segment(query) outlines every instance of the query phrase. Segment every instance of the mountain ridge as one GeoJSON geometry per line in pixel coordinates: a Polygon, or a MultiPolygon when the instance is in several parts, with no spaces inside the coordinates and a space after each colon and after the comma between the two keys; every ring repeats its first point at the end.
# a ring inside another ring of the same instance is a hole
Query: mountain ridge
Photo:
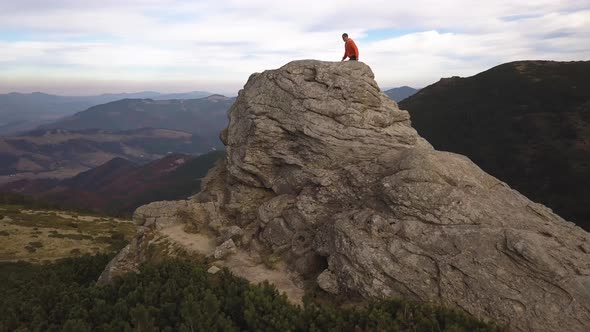
{"type": "Polygon", "coordinates": [[[60,118],[89,108],[93,106],[131,97],[138,98],[169,99],[173,99],[178,98],[183,99],[204,98],[212,93],[197,91],[186,93],[168,94],[146,91],[147,92],[111,94],[106,94],[90,96],[62,96],[49,94],[40,92],[28,93],[20,93],[14,92],[6,94],[0,94],[0,135],[12,135],[24,131],[33,129],[40,125],[47,124],[60,118]]]}
{"type": "Polygon", "coordinates": [[[400,107],[409,111],[415,128],[438,149],[464,154],[473,160],[481,167],[535,200],[547,205],[568,219],[576,222],[585,229],[590,229],[590,193],[585,184],[590,182],[590,108],[590,85],[586,78],[590,71],[590,61],[559,62],[555,61],[517,61],[500,65],[468,78],[447,78],[422,89],[416,94],[400,102],[400,107]]]}
{"type": "Polygon", "coordinates": [[[217,132],[221,130],[226,123],[225,113],[234,99],[219,95],[212,95],[201,99],[175,100],[131,99],[123,99],[95,106],[50,124],[42,126],[38,129],[55,129],[78,130],[92,129],[119,130],[137,129],[147,127],[177,130],[201,134],[203,136],[216,136],[217,132]]]}

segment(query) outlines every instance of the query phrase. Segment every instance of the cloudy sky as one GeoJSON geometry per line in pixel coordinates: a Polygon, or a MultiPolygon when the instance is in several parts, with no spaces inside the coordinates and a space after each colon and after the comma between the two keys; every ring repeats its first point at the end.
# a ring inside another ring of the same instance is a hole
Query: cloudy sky
{"type": "Polygon", "coordinates": [[[448,76],[470,76],[504,62],[527,59],[570,60],[590,60],[590,0],[493,0],[483,1],[461,0],[416,0],[412,1],[374,0],[300,0],[296,1],[236,0],[0,0],[0,93],[40,91],[70,95],[153,90],[164,92],[179,92],[199,90],[235,95],[251,73],[279,67],[294,59],[316,59],[338,62],[343,54],[342,32],[347,32],[359,46],[361,60],[371,66],[382,88],[406,85],[422,87],[448,76]]]}

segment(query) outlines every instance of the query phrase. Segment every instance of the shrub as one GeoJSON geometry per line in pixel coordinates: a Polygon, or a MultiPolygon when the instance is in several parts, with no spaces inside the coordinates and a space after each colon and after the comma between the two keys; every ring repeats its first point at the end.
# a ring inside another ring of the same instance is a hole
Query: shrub
{"type": "Polygon", "coordinates": [[[354,307],[340,306],[328,303],[320,304],[308,297],[302,306],[294,306],[270,284],[251,285],[245,280],[235,277],[226,269],[212,276],[206,272],[206,265],[183,259],[165,259],[158,263],[143,264],[138,274],[131,273],[116,279],[111,285],[98,286],[94,283],[112,256],[98,255],[65,259],[50,265],[37,265],[26,263],[0,264],[0,294],[4,294],[0,306],[0,331],[27,330],[62,331],[126,331],[130,330],[153,331],[354,331],[496,331],[500,329],[453,310],[398,300],[365,303],[354,307]]]}

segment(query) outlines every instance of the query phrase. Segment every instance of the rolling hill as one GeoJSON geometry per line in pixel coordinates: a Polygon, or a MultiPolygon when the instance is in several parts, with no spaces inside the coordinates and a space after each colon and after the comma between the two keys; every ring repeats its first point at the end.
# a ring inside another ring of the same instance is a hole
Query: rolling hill
{"type": "Polygon", "coordinates": [[[196,155],[206,153],[223,146],[216,136],[202,137],[192,133],[175,130],[143,128],[134,130],[118,131],[94,130],[71,131],[62,129],[38,130],[23,135],[4,137],[0,137],[0,184],[19,178],[67,178],[100,165],[114,158],[119,157],[141,164],[161,158],[171,153],[182,153],[196,155]]]}
{"type": "Polygon", "coordinates": [[[31,130],[41,125],[50,123],[59,119],[87,109],[93,106],[127,98],[150,98],[155,100],[176,99],[189,99],[202,98],[212,94],[211,93],[200,91],[196,91],[185,93],[163,94],[157,92],[146,91],[146,92],[110,94],[105,94],[93,96],[60,96],[48,94],[40,92],[30,93],[16,93],[0,94],[0,135],[11,135],[20,132],[31,130]]]}
{"type": "Polygon", "coordinates": [[[222,151],[218,151],[196,157],[182,154],[172,154],[144,165],[140,165],[121,158],[115,158],[99,166],[64,180],[48,179],[29,180],[25,179],[12,182],[0,186],[0,191],[24,194],[44,201],[59,203],[63,206],[72,208],[88,210],[114,215],[129,215],[139,206],[153,201],[185,198],[199,191],[201,180],[215,163],[226,154],[222,151]]]}
{"type": "Polygon", "coordinates": [[[386,91],[383,92],[392,99],[397,102],[399,102],[413,95],[419,91],[419,89],[415,89],[407,86],[401,86],[403,87],[399,87],[386,90],[386,91]]]}

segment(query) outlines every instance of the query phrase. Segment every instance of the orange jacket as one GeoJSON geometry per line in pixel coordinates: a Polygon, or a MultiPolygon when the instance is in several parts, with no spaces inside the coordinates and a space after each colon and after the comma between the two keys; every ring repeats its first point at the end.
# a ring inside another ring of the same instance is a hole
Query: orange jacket
{"type": "Polygon", "coordinates": [[[349,37],[345,43],[345,52],[343,58],[342,57],[343,60],[347,58],[347,57],[356,56],[356,57],[358,61],[359,56],[359,52],[357,47],[354,41],[350,38],[349,37]]]}

